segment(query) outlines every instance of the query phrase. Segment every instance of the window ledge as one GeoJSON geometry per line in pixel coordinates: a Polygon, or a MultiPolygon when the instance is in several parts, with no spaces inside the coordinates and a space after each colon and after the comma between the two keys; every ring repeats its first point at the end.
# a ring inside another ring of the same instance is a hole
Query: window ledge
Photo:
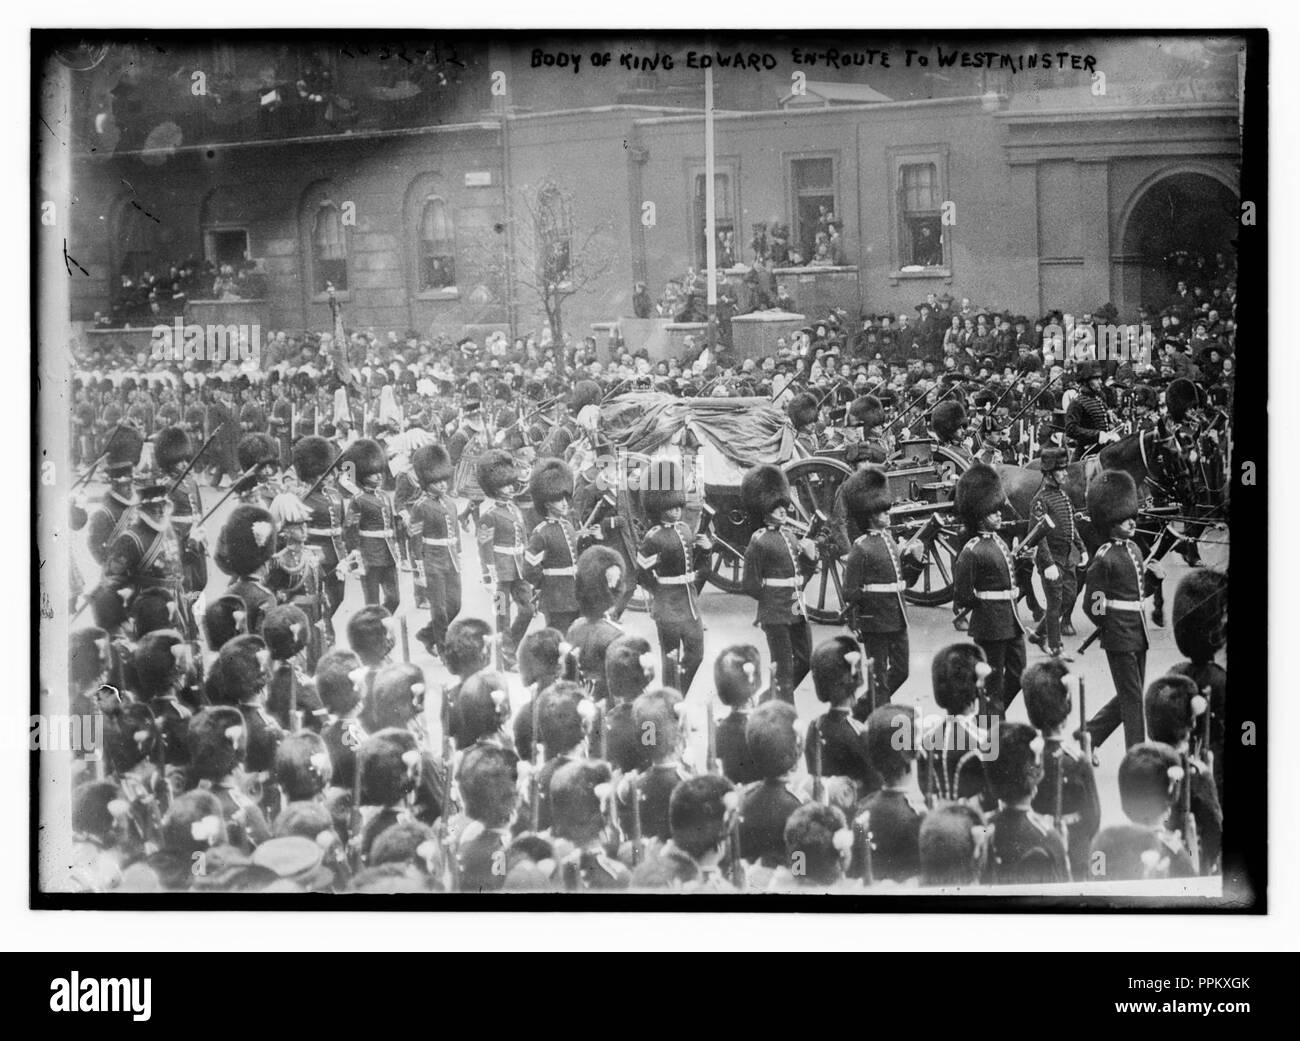
{"type": "Polygon", "coordinates": [[[951,268],[946,267],[933,267],[906,269],[896,269],[890,272],[889,278],[894,281],[913,279],[924,279],[939,278],[951,280],[952,276],[951,268]]]}
{"type": "Polygon", "coordinates": [[[416,300],[427,301],[449,300],[459,299],[460,293],[458,287],[453,286],[440,289],[429,289],[419,291],[416,295],[416,300]]]}
{"type": "MultiPolygon", "coordinates": [[[[336,290],[334,295],[336,300],[342,302],[349,302],[352,298],[351,290],[336,290]]],[[[329,299],[329,293],[324,291],[313,294],[313,302],[320,303],[328,303],[329,299]]]]}

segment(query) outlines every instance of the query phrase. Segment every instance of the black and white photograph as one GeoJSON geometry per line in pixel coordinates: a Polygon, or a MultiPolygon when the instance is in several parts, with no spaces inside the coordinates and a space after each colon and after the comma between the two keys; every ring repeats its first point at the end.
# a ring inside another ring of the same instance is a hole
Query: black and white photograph
{"type": "Polygon", "coordinates": [[[1150,911],[1264,913],[1268,891],[1268,405],[1294,396],[1268,387],[1268,32],[1262,29],[348,29],[36,29],[31,32],[32,609],[30,904],[37,909],[583,910],[791,912],[1150,911]]]}

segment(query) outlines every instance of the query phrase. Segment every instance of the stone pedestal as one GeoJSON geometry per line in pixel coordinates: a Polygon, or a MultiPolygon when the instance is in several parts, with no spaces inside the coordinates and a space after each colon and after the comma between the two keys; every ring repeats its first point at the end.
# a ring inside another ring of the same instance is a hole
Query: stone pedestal
{"type": "Polygon", "coordinates": [[[825,318],[834,307],[845,310],[856,324],[861,308],[861,295],[856,265],[837,267],[807,267],[774,269],[776,284],[784,284],[796,303],[798,311],[808,316],[810,322],[825,318]]]}
{"type": "Polygon", "coordinates": [[[593,323],[591,327],[598,335],[598,359],[604,364],[616,359],[619,352],[634,354],[643,348],[651,362],[680,357],[685,348],[685,337],[692,336],[698,346],[706,337],[707,323],[676,323],[664,318],[621,318],[615,321],[593,323]],[[622,337],[621,349],[614,346],[616,337],[622,337]]]}
{"type": "Polygon", "coordinates": [[[766,311],[735,317],[731,320],[733,355],[737,362],[752,358],[757,362],[766,357],[775,357],[778,339],[784,337],[788,345],[791,341],[793,334],[808,323],[803,314],[777,311],[766,311]]]}

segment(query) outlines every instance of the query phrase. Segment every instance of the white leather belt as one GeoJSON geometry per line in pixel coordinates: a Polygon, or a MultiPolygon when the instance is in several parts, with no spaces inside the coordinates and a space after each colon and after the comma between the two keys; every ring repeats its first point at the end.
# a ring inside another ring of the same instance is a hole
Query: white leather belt
{"type": "Polygon", "coordinates": [[[515,557],[522,556],[523,550],[523,546],[507,547],[494,546],[493,549],[496,554],[515,557]]]}
{"type": "Polygon", "coordinates": [[[369,531],[365,530],[361,530],[359,534],[364,537],[389,539],[394,537],[394,531],[391,529],[382,529],[369,531]]]}
{"type": "Polygon", "coordinates": [[[799,583],[797,577],[793,576],[788,577],[774,578],[765,578],[761,581],[764,587],[782,587],[797,588],[799,583]]]}
{"type": "Polygon", "coordinates": [[[976,598],[988,601],[1010,601],[1015,599],[1015,591],[1008,589],[1006,590],[976,591],[976,598]]]}
{"type": "Polygon", "coordinates": [[[1143,605],[1141,601],[1106,600],[1106,610],[1113,610],[1139,612],[1143,611],[1143,605]]]}
{"type": "Polygon", "coordinates": [[[873,593],[887,593],[902,592],[905,588],[905,584],[901,581],[886,583],[867,583],[864,588],[866,592],[873,593]]]}
{"type": "Polygon", "coordinates": [[[663,585],[690,585],[694,580],[694,576],[684,574],[682,575],[656,576],[657,582],[663,585]]]}
{"type": "Polygon", "coordinates": [[[559,568],[544,568],[542,571],[543,576],[552,577],[557,577],[576,576],[576,567],[574,566],[559,568]]]}
{"type": "Polygon", "coordinates": [[[192,515],[172,515],[170,519],[173,524],[181,523],[182,524],[193,524],[196,518],[192,515]]]}
{"type": "Polygon", "coordinates": [[[307,536],[330,537],[338,537],[342,535],[342,528],[309,528],[307,530],[307,536]]]}
{"type": "Polygon", "coordinates": [[[458,545],[458,540],[454,538],[434,538],[424,537],[422,541],[424,545],[442,547],[453,547],[458,545]]]}

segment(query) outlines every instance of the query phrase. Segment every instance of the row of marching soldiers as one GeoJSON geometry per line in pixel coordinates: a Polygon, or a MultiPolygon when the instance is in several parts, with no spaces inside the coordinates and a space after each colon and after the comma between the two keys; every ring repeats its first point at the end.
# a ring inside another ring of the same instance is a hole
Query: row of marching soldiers
{"type": "MultiPolygon", "coordinates": [[[[433,691],[419,667],[393,657],[402,631],[382,604],[368,604],[346,622],[346,639],[306,664],[312,621],[297,602],[250,592],[283,536],[309,522],[285,507],[237,506],[220,533],[216,557],[232,574],[232,591],[204,611],[208,667],[160,604],[166,591],[131,598],[130,625],[78,630],[72,644],[73,709],[103,716],[102,755],[76,790],[72,816],[78,844],[70,885],[82,889],[394,892],[636,888],[693,891],[840,889],[915,881],[931,885],[1167,877],[1214,871],[1221,820],[1210,759],[1220,759],[1223,675],[1214,658],[1223,645],[1225,591],[1220,575],[1194,571],[1174,598],[1175,636],[1190,662],[1139,693],[1145,732],[1124,757],[1118,781],[1126,821],[1101,828],[1086,725],[1077,750],[1068,736],[1075,710],[1086,724],[1082,686],[1059,658],[1011,670],[973,618],[973,641],[935,655],[931,676],[941,718],[926,720],[890,701],[892,680],[863,649],[880,646],[855,615],[855,636],[838,636],[809,651],[801,674],[792,649],[808,632],[784,569],[797,567],[804,548],[781,519],[790,495],[770,469],[756,468],[742,484],[743,505],[762,522],[750,544],[745,575],[770,646],[767,670],[753,645],[735,644],[716,655],[704,713],[683,698],[698,615],[693,581],[663,581],[699,568],[697,536],[682,523],[680,483],[647,493],[647,510],[658,521],[636,554],[637,579],[650,590],[661,647],[623,632],[610,616],[631,578],[624,556],[600,544],[576,551],[562,470],[543,461],[536,490],[562,537],[520,546],[523,568],[553,581],[541,604],[548,626],[524,635],[513,649],[528,702],[512,714],[502,659],[502,627],[468,617],[451,620],[436,647],[454,679],[433,691]],[[790,692],[808,672],[826,714],[801,724],[790,692]],[[1023,690],[1030,724],[1006,723],[1003,712],[1023,690]],[[439,719],[437,743],[427,733],[430,713],[439,719]]],[[[968,519],[973,553],[989,490],[979,475],[958,485],[958,512],[968,519]]],[[[873,526],[871,471],[845,490],[850,516],[864,532],[873,526]]],[[[882,594],[864,577],[859,599],[882,594]]],[[[1115,504],[1089,501],[1094,518],[1115,504]]],[[[977,568],[976,593],[991,581],[977,568]]]]}

